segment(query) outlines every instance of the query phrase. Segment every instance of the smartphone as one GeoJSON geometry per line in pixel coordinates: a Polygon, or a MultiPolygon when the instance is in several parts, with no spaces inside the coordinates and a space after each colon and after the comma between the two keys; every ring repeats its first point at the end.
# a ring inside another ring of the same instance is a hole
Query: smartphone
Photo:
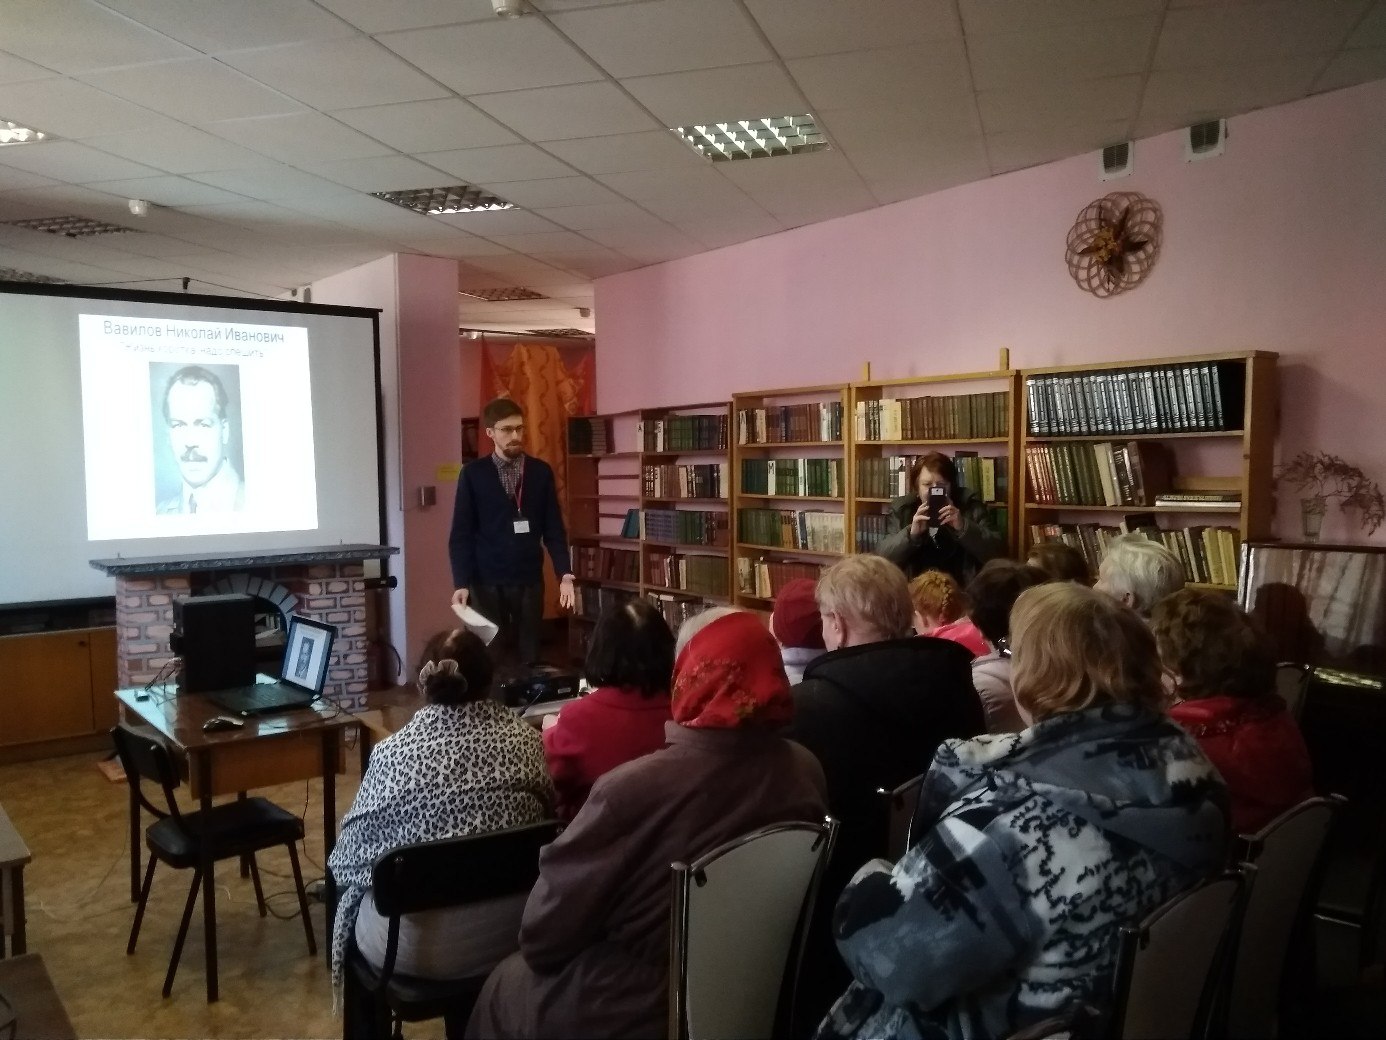
{"type": "Polygon", "coordinates": [[[949,501],[947,488],[937,485],[931,485],[927,490],[927,496],[925,500],[929,525],[932,527],[941,526],[941,510],[949,501]]]}

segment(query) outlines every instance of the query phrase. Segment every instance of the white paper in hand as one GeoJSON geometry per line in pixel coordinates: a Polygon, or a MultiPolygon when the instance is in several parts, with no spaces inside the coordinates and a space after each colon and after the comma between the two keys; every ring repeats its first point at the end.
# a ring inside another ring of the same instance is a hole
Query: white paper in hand
{"type": "Polygon", "coordinates": [[[498,626],[470,606],[461,606],[454,604],[452,608],[459,618],[466,629],[479,637],[488,647],[498,633],[498,626]]]}

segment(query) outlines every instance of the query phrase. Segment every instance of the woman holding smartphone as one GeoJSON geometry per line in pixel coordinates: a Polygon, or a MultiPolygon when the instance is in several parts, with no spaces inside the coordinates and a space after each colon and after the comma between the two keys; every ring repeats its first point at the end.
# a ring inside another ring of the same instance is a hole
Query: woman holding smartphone
{"type": "Polygon", "coordinates": [[[1004,541],[985,524],[985,504],[972,490],[957,488],[956,470],[952,460],[939,452],[930,452],[917,459],[910,471],[910,483],[916,492],[893,499],[890,505],[893,532],[880,545],[876,552],[900,567],[908,579],[931,569],[948,573],[961,585],[965,586],[986,561],[1001,555],[1004,550],[1004,541]]]}

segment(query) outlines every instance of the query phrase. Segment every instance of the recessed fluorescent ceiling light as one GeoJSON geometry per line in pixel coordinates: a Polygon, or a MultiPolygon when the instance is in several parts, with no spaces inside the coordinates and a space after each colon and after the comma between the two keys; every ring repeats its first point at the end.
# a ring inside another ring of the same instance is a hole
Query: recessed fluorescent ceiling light
{"type": "Polygon", "coordinates": [[[48,139],[48,135],[42,132],[21,125],[11,121],[0,118],[0,146],[39,142],[48,139]]]}
{"type": "Polygon", "coordinates": [[[817,126],[811,114],[794,116],[767,117],[712,124],[670,128],[696,151],[715,162],[774,157],[823,150],[829,147],[824,134],[817,126]]]}
{"type": "Polygon", "coordinates": [[[549,299],[542,294],[531,289],[522,287],[508,287],[506,288],[495,288],[464,290],[458,290],[462,295],[489,302],[508,302],[549,299]]]}
{"type": "Polygon", "coordinates": [[[142,233],[137,230],[78,216],[69,215],[51,217],[22,219],[4,222],[10,226],[74,238],[117,233],[142,233]]]}
{"type": "Polygon", "coordinates": [[[555,329],[534,329],[528,330],[531,335],[558,338],[592,338],[594,334],[584,330],[573,328],[557,328],[555,329]]]}
{"type": "Polygon", "coordinates": [[[505,210],[513,208],[513,204],[488,193],[478,187],[467,185],[370,193],[375,197],[423,214],[451,214],[473,212],[505,210]]]}
{"type": "Polygon", "coordinates": [[[35,283],[47,283],[62,284],[62,280],[44,275],[7,267],[0,267],[0,281],[35,283]]]}

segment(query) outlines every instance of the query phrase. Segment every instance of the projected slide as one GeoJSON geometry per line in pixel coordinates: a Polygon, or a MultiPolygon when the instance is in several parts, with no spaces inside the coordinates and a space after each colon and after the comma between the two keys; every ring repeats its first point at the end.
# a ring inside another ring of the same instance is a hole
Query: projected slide
{"type": "Polygon", "coordinates": [[[314,529],[318,526],[309,359],[308,331],[302,327],[80,314],[79,337],[88,539],[100,540],[314,529]]]}

